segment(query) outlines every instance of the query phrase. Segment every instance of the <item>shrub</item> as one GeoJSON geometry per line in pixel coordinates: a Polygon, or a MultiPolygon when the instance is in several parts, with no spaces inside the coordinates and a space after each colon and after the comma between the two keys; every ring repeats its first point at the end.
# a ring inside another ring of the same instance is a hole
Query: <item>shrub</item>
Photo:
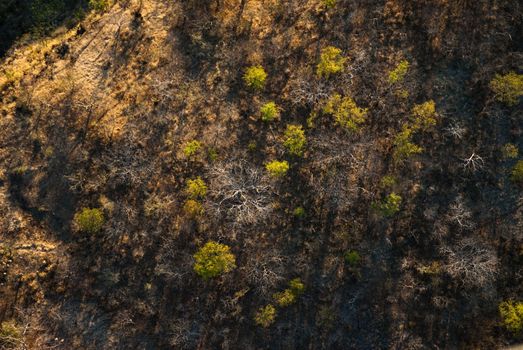
{"type": "Polygon", "coordinates": [[[502,149],[503,157],[506,158],[517,158],[519,153],[519,151],[517,147],[514,144],[508,143],[504,145],[502,149]]]}
{"type": "Polygon", "coordinates": [[[260,108],[260,112],[262,121],[267,122],[273,121],[275,119],[279,117],[279,113],[277,105],[273,102],[272,101],[265,104],[260,108]]]}
{"type": "Polygon", "coordinates": [[[519,160],[514,167],[512,171],[511,177],[512,181],[517,182],[523,182],[523,160],[519,160]]]}
{"type": "Polygon", "coordinates": [[[186,200],[183,206],[183,210],[187,216],[194,218],[197,217],[203,214],[204,210],[201,204],[197,200],[191,199],[187,199],[189,200],[186,200]]]}
{"type": "Polygon", "coordinates": [[[284,140],[283,144],[284,146],[290,154],[298,156],[302,156],[303,154],[306,143],[306,137],[302,126],[294,125],[288,125],[284,134],[284,140]]]}
{"type": "Polygon", "coordinates": [[[510,72],[510,73],[503,75],[496,74],[490,83],[490,88],[494,93],[496,100],[497,100],[510,106],[515,105],[518,103],[520,97],[523,96],[523,75],[510,72]]]}
{"type": "Polygon", "coordinates": [[[186,191],[187,196],[192,199],[203,198],[206,196],[207,191],[207,187],[204,181],[199,177],[195,178],[197,179],[191,179],[187,180],[186,191]]]}
{"type": "Polygon", "coordinates": [[[108,10],[110,6],[110,0],[89,0],[89,7],[93,10],[97,12],[104,12],[108,10]]]}
{"type": "Polygon", "coordinates": [[[300,278],[296,278],[292,280],[289,283],[290,290],[292,291],[295,296],[301,295],[305,290],[305,286],[302,282],[300,278]]]}
{"type": "Polygon", "coordinates": [[[414,120],[414,124],[413,129],[425,129],[430,127],[436,125],[437,121],[436,120],[436,114],[435,103],[432,99],[428,101],[420,104],[415,105],[412,110],[412,115],[414,120]]]}
{"type": "Polygon", "coordinates": [[[195,156],[202,147],[202,145],[199,141],[195,140],[193,140],[188,142],[187,142],[183,150],[184,154],[187,158],[191,158],[195,156]]]}
{"type": "Polygon", "coordinates": [[[324,77],[328,78],[332,74],[340,73],[344,70],[344,66],[346,59],[341,55],[342,51],[338,48],[331,46],[329,46],[321,50],[320,60],[317,66],[317,75],[320,77],[324,77]]]}
{"type": "Polygon", "coordinates": [[[397,182],[395,177],[393,176],[387,175],[383,177],[380,182],[381,187],[387,188],[390,187],[394,186],[396,183],[397,182]]]}
{"type": "Polygon", "coordinates": [[[267,78],[267,74],[264,69],[261,65],[255,65],[257,66],[252,66],[247,69],[243,77],[245,84],[250,88],[257,90],[261,90],[264,88],[266,79],[267,78]]]}
{"type": "Polygon", "coordinates": [[[0,326],[0,349],[13,349],[18,347],[22,341],[22,334],[20,330],[13,321],[3,321],[0,326]]]}
{"type": "Polygon", "coordinates": [[[266,169],[272,177],[284,177],[289,169],[289,165],[287,161],[276,161],[276,160],[270,162],[266,164],[266,169]]]}
{"type": "Polygon", "coordinates": [[[235,262],[235,256],[230,252],[230,248],[226,245],[218,243],[213,241],[209,241],[200,249],[194,255],[195,262],[194,269],[197,274],[205,279],[212,278],[231,271],[236,267],[235,262]]]}
{"type": "Polygon", "coordinates": [[[330,97],[323,109],[324,113],[332,115],[334,118],[336,123],[345,128],[351,131],[357,131],[362,123],[366,120],[367,109],[363,109],[357,106],[355,102],[349,97],[342,97],[338,94],[335,94],[330,97]]]}
{"type": "Polygon", "coordinates": [[[400,209],[400,207],[402,200],[401,196],[398,195],[393,192],[389,194],[389,195],[385,197],[384,201],[377,203],[374,204],[375,209],[377,209],[383,216],[388,217],[392,216],[397,213],[400,209]]]}
{"type": "Polygon", "coordinates": [[[322,0],[322,3],[328,8],[334,8],[336,4],[337,0],[322,0]]]}
{"type": "Polygon", "coordinates": [[[275,307],[271,304],[268,305],[260,308],[256,314],[254,318],[255,322],[259,325],[265,328],[266,328],[273,324],[274,321],[276,316],[276,311],[275,307]]]}
{"type": "Polygon", "coordinates": [[[523,302],[505,301],[499,304],[499,310],[502,321],[505,328],[512,332],[516,334],[523,332],[523,302]]]}
{"type": "Polygon", "coordinates": [[[389,74],[388,79],[390,84],[395,84],[403,81],[405,76],[407,73],[410,65],[408,61],[406,60],[402,60],[389,74]]]}
{"type": "Polygon", "coordinates": [[[105,221],[103,213],[101,209],[95,208],[81,208],[83,209],[75,214],[74,220],[80,231],[92,234],[100,231],[105,221]]]}
{"type": "Polygon", "coordinates": [[[394,137],[394,144],[395,148],[394,150],[393,157],[395,161],[400,161],[408,158],[412,155],[421,153],[423,150],[421,147],[411,142],[412,134],[412,129],[408,127],[404,127],[402,131],[394,137]]]}
{"type": "Polygon", "coordinates": [[[300,218],[304,217],[306,213],[304,208],[300,206],[298,207],[296,207],[293,211],[293,215],[298,218],[300,218]]]}
{"type": "Polygon", "coordinates": [[[281,307],[285,307],[294,303],[296,299],[296,297],[292,292],[290,289],[287,289],[282,292],[278,293],[275,293],[273,296],[277,304],[281,307]]]}
{"type": "Polygon", "coordinates": [[[360,255],[357,251],[353,250],[349,250],[351,251],[347,251],[344,256],[346,262],[352,267],[358,266],[361,261],[361,257],[360,255]]]}

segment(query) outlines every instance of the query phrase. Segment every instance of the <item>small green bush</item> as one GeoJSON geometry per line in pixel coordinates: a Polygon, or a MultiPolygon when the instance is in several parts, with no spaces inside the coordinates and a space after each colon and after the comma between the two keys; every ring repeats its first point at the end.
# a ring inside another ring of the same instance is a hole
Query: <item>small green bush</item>
{"type": "Polygon", "coordinates": [[[204,181],[199,177],[195,178],[197,179],[191,179],[187,180],[186,191],[187,196],[191,199],[204,198],[206,195],[207,191],[207,187],[204,181]]]}
{"type": "Polygon", "coordinates": [[[306,214],[305,209],[303,207],[299,206],[300,207],[296,207],[293,211],[293,215],[298,218],[301,218],[305,216],[306,214]]]}
{"type": "Polygon", "coordinates": [[[523,330],[523,302],[506,301],[499,303],[499,310],[503,325],[510,331],[515,334],[520,334],[523,330]]]}
{"type": "Polygon", "coordinates": [[[399,212],[402,200],[401,196],[400,196],[393,192],[386,196],[382,202],[376,203],[372,206],[376,209],[385,217],[390,217],[399,212]]]}
{"type": "Polygon", "coordinates": [[[421,104],[415,105],[412,110],[412,114],[414,122],[413,128],[416,130],[419,129],[426,129],[432,126],[436,125],[437,121],[436,118],[436,114],[435,103],[432,99],[428,101],[421,104]]]}
{"type": "Polygon", "coordinates": [[[196,200],[193,199],[189,199],[184,202],[183,209],[186,215],[192,218],[195,218],[203,214],[204,212],[203,206],[196,200]]]}
{"type": "Polygon", "coordinates": [[[305,290],[305,286],[302,282],[300,278],[294,278],[296,279],[292,279],[289,283],[289,287],[293,294],[297,296],[302,294],[305,290]]]}
{"type": "Polygon", "coordinates": [[[272,177],[281,177],[285,176],[289,169],[289,165],[287,161],[276,161],[276,160],[270,162],[266,164],[266,169],[272,177]]]}
{"type": "Polygon", "coordinates": [[[266,328],[273,324],[275,320],[276,316],[276,308],[271,304],[268,305],[260,308],[256,314],[254,318],[256,324],[266,328]]]}
{"type": "Polygon", "coordinates": [[[337,0],[322,0],[323,5],[328,8],[334,8],[336,4],[337,0]]]}
{"type": "Polygon", "coordinates": [[[389,188],[393,186],[397,183],[396,178],[393,176],[387,175],[383,177],[380,182],[381,187],[385,188],[389,188]]]}
{"type": "Polygon", "coordinates": [[[361,261],[361,257],[359,253],[357,251],[353,250],[350,250],[346,252],[344,256],[346,262],[352,267],[358,266],[361,261]]]}
{"type": "Polygon", "coordinates": [[[406,159],[415,154],[420,154],[423,150],[421,147],[411,142],[413,130],[409,127],[403,127],[402,131],[394,137],[394,146],[395,146],[393,155],[393,159],[397,162],[402,161],[406,159]]]}
{"type": "Polygon", "coordinates": [[[333,116],[336,123],[350,131],[354,132],[359,130],[361,124],[365,122],[368,110],[358,107],[352,98],[348,97],[342,97],[338,94],[335,94],[327,100],[326,104],[323,108],[323,112],[333,116]]]}
{"type": "Polygon", "coordinates": [[[511,174],[511,179],[512,181],[520,183],[523,182],[523,160],[519,160],[514,167],[511,174]]]}
{"type": "Polygon", "coordinates": [[[20,330],[17,326],[13,321],[3,321],[0,326],[0,349],[13,349],[18,347],[22,341],[22,334],[20,330]]]}
{"type": "Polygon", "coordinates": [[[302,156],[305,148],[306,142],[306,137],[302,126],[296,125],[288,125],[284,134],[284,140],[283,145],[291,155],[302,156]]]}
{"type": "Polygon", "coordinates": [[[74,220],[80,231],[87,233],[93,234],[99,232],[103,226],[105,219],[102,210],[98,208],[81,208],[83,209],[75,214],[74,220]]]}
{"type": "Polygon", "coordinates": [[[267,78],[267,74],[264,69],[261,65],[255,65],[257,66],[252,66],[247,69],[243,77],[245,84],[250,88],[257,90],[261,90],[264,88],[266,79],[267,78]]]}
{"type": "Polygon", "coordinates": [[[496,74],[490,83],[490,88],[494,93],[496,100],[497,100],[510,106],[515,105],[519,102],[520,97],[523,96],[523,74],[517,74],[514,72],[510,72],[510,73],[503,75],[496,74]]]}
{"type": "Polygon", "coordinates": [[[317,75],[320,77],[324,77],[328,78],[330,75],[339,73],[343,72],[346,59],[340,54],[342,53],[341,49],[331,46],[322,49],[320,56],[320,60],[317,66],[317,75]]]}
{"type": "Polygon", "coordinates": [[[269,122],[279,117],[279,111],[277,106],[274,101],[273,103],[272,101],[263,105],[260,109],[261,120],[265,122],[269,122]]]}
{"type": "Polygon", "coordinates": [[[388,79],[390,84],[395,84],[403,81],[408,71],[410,65],[408,61],[406,60],[402,60],[389,74],[388,79]]]}
{"type": "Polygon", "coordinates": [[[194,256],[195,261],[194,268],[195,272],[204,279],[212,278],[231,271],[236,267],[235,260],[235,256],[230,252],[230,248],[226,245],[212,241],[208,241],[194,256]]]}
{"type": "Polygon", "coordinates": [[[503,157],[506,158],[517,158],[519,154],[519,150],[518,149],[515,145],[511,143],[508,143],[504,145],[502,149],[503,157]]]}
{"type": "Polygon", "coordinates": [[[195,140],[193,140],[186,143],[183,149],[184,154],[187,158],[191,158],[195,156],[202,147],[202,145],[199,141],[195,140]]]}
{"type": "Polygon", "coordinates": [[[276,293],[273,296],[276,302],[280,307],[284,307],[288,306],[292,304],[296,301],[296,297],[293,292],[289,289],[287,289],[282,292],[276,293]]]}
{"type": "Polygon", "coordinates": [[[93,10],[97,12],[104,12],[108,10],[110,6],[111,5],[110,0],[89,0],[89,7],[93,10]]]}

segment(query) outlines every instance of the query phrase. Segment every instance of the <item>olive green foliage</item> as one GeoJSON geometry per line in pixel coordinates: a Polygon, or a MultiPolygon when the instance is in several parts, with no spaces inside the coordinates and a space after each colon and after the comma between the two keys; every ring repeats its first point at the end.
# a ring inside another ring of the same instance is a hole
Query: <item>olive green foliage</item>
{"type": "Polygon", "coordinates": [[[295,278],[289,282],[289,287],[283,291],[275,294],[273,296],[276,302],[280,307],[284,307],[293,304],[296,300],[296,298],[304,292],[305,286],[302,282],[300,278],[295,278]]]}
{"type": "Polygon", "coordinates": [[[344,256],[346,262],[352,267],[358,266],[361,261],[361,257],[359,253],[357,251],[353,250],[350,250],[346,252],[344,256]]]}
{"type": "Polygon", "coordinates": [[[331,75],[343,72],[346,58],[342,56],[342,52],[341,49],[331,46],[322,49],[320,56],[320,60],[317,66],[317,75],[320,77],[325,77],[327,78],[331,75]]]}
{"type": "Polygon", "coordinates": [[[299,206],[300,207],[296,207],[293,211],[293,215],[298,218],[301,218],[305,216],[306,214],[305,209],[303,207],[299,206]]]}
{"type": "Polygon", "coordinates": [[[218,158],[218,152],[214,147],[213,149],[212,147],[207,150],[207,154],[209,161],[213,162],[217,160],[218,158]]]}
{"type": "Polygon", "coordinates": [[[397,134],[394,140],[394,150],[393,157],[395,161],[402,161],[406,159],[415,154],[420,154],[423,150],[420,146],[417,145],[412,142],[412,137],[413,131],[409,126],[404,126],[401,132],[397,134]]]}
{"type": "Polygon", "coordinates": [[[20,330],[13,321],[3,321],[0,326],[0,349],[12,349],[16,348],[21,343],[22,339],[22,334],[20,330]]]}
{"type": "Polygon", "coordinates": [[[195,178],[197,179],[191,179],[187,180],[186,189],[186,193],[188,197],[192,199],[203,198],[206,196],[207,191],[207,187],[204,181],[199,177],[195,178]]]}
{"type": "Polygon", "coordinates": [[[504,301],[499,304],[499,312],[502,319],[503,325],[510,331],[516,334],[520,334],[523,330],[523,302],[508,301],[504,301]]]}
{"type": "Polygon", "coordinates": [[[273,324],[276,317],[276,308],[271,304],[268,305],[260,308],[256,314],[253,320],[257,323],[256,324],[266,328],[273,324]]]}
{"type": "Polygon", "coordinates": [[[247,69],[243,77],[245,84],[250,88],[257,90],[261,90],[264,88],[266,79],[267,78],[267,74],[262,66],[256,65],[257,66],[252,66],[247,69]]]}
{"type": "Polygon", "coordinates": [[[263,105],[260,109],[261,120],[265,122],[269,122],[279,117],[279,111],[277,106],[274,101],[273,103],[272,101],[263,105]]]}
{"type": "Polygon", "coordinates": [[[494,92],[495,99],[510,106],[517,104],[521,96],[523,96],[523,74],[517,74],[514,72],[509,72],[508,74],[502,75],[496,74],[490,83],[490,89],[494,92]]]}
{"type": "Polygon", "coordinates": [[[380,182],[381,187],[386,188],[387,188],[391,187],[395,185],[397,181],[395,177],[393,176],[387,175],[383,177],[380,182]]]}
{"type": "Polygon", "coordinates": [[[199,216],[203,214],[204,210],[202,205],[201,204],[201,203],[196,200],[193,199],[189,199],[185,201],[183,206],[183,210],[187,216],[194,218],[199,216]]]}
{"type": "Polygon", "coordinates": [[[337,0],[322,0],[322,3],[328,8],[334,8],[336,4],[337,0]]]}
{"type": "Polygon", "coordinates": [[[432,99],[421,104],[417,104],[412,108],[413,126],[414,130],[422,129],[426,129],[437,124],[436,116],[436,112],[435,103],[432,99]]]}
{"type": "Polygon", "coordinates": [[[270,162],[266,164],[266,169],[272,177],[284,177],[289,169],[289,165],[287,161],[276,161],[276,160],[270,162]]]}
{"type": "Polygon", "coordinates": [[[235,260],[235,256],[230,252],[230,248],[226,245],[218,243],[213,241],[209,241],[200,249],[194,255],[195,262],[194,267],[195,272],[204,279],[212,278],[231,271],[236,267],[235,260]]]}
{"type": "Polygon", "coordinates": [[[504,145],[502,149],[503,157],[506,158],[517,158],[519,154],[519,150],[518,149],[515,145],[511,143],[508,143],[504,145]]]}
{"type": "Polygon", "coordinates": [[[386,217],[390,217],[397,213],[400,209],[400,207],[402,200],[401,196],[397,195],[397,194],[393,192],[386,196],[382,202],[374,203],[373,206],[376,210],[378,210],[380,214],[386,217]]]}
{"type": "Polygon", "coordinates": [[[202,147],[202,145],[199,141],[195,140],[193,140],[186,143],[183,149],[184,154],[187,158],[191,158],[195,156],[202,147]]]}
{"type": "Polygon", "coordinates": [[[302,126],[296,125],[288,125],[284,134],[284,140],[283,145],[291,155],[302,156],[305,148],[306,142],[306,137],[302,126]]]}
{"type": "Polygon", "coordinates": [[[323,109],[324,113],[332,115],[334,118],[336,123],[350,131],[355,131],[359,130],[361,124],[365,122],[368,110],[358,107],[352,98],[348,97],[342,97],[338,94],[333,94],[327,101],[323,109]]]}
{"type": "Polygon", "coordinates": [[[519,160],[514,167],[511,174],[511,180],[515,182],[522,183],[523,181],[523,160],[519,160]]]}
{"type": "Polygon", "coordinates": [[[84,208],[75,214],[74,220],[80,231],[93,234],[101,230],[105,220],[102,210],[98,208],[84,208]]]}
{"type": "Polygon", "coordinates": [[[395,84],[403,81],[408,71],[410,65],[408,61],[406,60],[402,60],[389,74],[388,79],[390,84],[395,84]]]}
{"type": "Polygon", "coordinates": [[[108,10],[110,6],[111,5],[110,0],[89,0],[89,7],[93,10],[97,12],[103,12],[108,10]]]}

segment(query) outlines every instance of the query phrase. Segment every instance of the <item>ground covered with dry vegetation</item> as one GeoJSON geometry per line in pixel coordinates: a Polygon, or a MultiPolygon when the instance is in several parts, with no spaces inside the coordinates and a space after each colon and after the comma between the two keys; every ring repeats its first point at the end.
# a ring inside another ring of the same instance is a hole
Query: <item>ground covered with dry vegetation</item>
{"type": "Polygon", "coordinates": [[[511,0],[205,0],[77,0],[4,0],[0,8],[0,349],[497,349],[523,341],[523,3],[511,0]]]}

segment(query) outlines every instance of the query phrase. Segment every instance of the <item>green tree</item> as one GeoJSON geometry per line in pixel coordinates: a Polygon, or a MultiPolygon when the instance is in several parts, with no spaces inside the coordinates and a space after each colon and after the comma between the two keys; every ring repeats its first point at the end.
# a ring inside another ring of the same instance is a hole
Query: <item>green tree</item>
{"type": "Polygon", "coordinates": [[[496,99],[497,100],[510,106],[515,105],[518,103],[520,97],[523,96],[523,74],[517,74],[514,72],[509,72],[508,74],[502,75],[496,74],[494,78],[491,80],[490,85],[491,90],[493,91],[496,99]]]}
{"type": "Polygon", "coordinates": [[[519,150],[518,149],[515,145],[511,143],[508,143],[504,145],[502,149],[502,153],[504,158],[517,158],[519,154],[519,150]]]}
{"type": "Polygon", "coordinates": [[[356,251],[354,250],[350,250],[346,252],[344,257],[346,262],[352,267],[359,265],[361,258],[360,254],[356,251]]]}
{"type": "Polygon", "coordinates": [[[436,112],[435,103],[432,99],[421,104],[416,104],[412,109],[413,125],[413,129],[417,130],[420,129],[426,129],[437,124],[436,116],[436,112]]]}
{"type": "Polygon", "coordinates": [[[510,331],[516,334],[522,333],[523,329],[523,302],[508,301],[504,301],[499,304],[499,309],[500,315],[502,319],[503,325],[510,331]]]}
{"type": "Polygon", "coordinates": [[[190,140],[192,141],[187,142],[184,147],[183,150],[184,154],[187,158],[191,158],[195,156],[202,147],[202,145],[199,141],[195,140],[190,140]]]}
{"type": "Polygon", "coordinates": [[[372,206],[376,209],[385,217],[390,217],[399,212],[402,200],[401,196],[397,195],[396,193],[392,192],[381,202],[376,203],[372,206]]]}
{"type": "Polygon", "coordinates": [[[273,324],[275,320],[276,316],[276,308],[271,304],[268,305],[264,307],[261,307],[255,315],[254,319],[256,323],[257,324],[265,328],[266,328],[273,324]]]}
{"type": "Polygon", "coordinates": [[[320,60],[317,66],[317,75],[320,77],[324,77],[328,78],[330,75],[339,73],[343,71],[346,58],[341,55],[342,51],[340,49],[333,46],[329,46],[321,50],[320,60]]]}
{"type": "Polygon", "coordinates": [[[519,160],[514,167],[512,171],[511,176],[512,181],[520,183],[523,182],[523,160],[519,160]]]}
{"type": "Polygon", "coordinates": [[[408,61],[406,60],[402,60],[389,74],[388,79],[390,84],[395,84],[403,81],[408,71],[410,65],[408,61]]]}
{"type": "Polygon", "coordinates": [[[394,139],[394,150],[393,157],[395,161],[402,161],[406,159],[415,154],[420,154],[423,150],[421,147],[413,143],[412,142],[412,137],[413,131],[409,126],[404,126],[402,130],[394,139]]]}
{"type": "Polygon", "coordinates": [[[192,218],[195,218],[203,214],[204,210],[202,205],[197,200],[191,199],[189,199],[184,202],[183,209],[186,215],[192,218]]]}
{"type": "Polygon", "coordinates": [[[104,12],[108,10],[111,4],[110,0],[89,0],[89,7],[93,10],[97,12],[104,12]]]}
{"type": "Polygon", "coordinates": [[[288,125],[284,134],[284,140],[283,144],[289,153],[296,156],[302,156],[305,148],[306,142],[306,137],[302,126],[296,125],[288,125]]]}
{"type": "Polygon", "coordinates": [[[93,234],[99,232],[103,226],[105,219],[102,210],[98,208],[83,208],[75,214],[74,220],[80,231],[87,233],[93,234]]]}
{"type": "Polygon", "coordinates": [[[276,161],[276,160],[270,162],[266,164],[266,169],[272,177],[284,177],[289,169],[289,165],[287,161],[276,161]]]}
{"type": "Polygon", "coordinates": [[[359,108],[351,97],[342,97],[338,94],[333,94],[327,101],[323,108],[323,112],[333,116],[336,123],[350,131],[356,132],[355,131],[359,130],[361,124],[365,122],[367,114],[367,109],[359,108]]]}
{"type": "Polygon", "coordinates": [[[261,65],[255,65],[257,66],[252,66],[247,69],[243,77],[245,84],[250,88],[257,90],[261,90],[264,88],[267,76],[267,74],[264,69],[261,65]]]}
{"type": "Polygon", "coordinates": [[[188,197],[192,199],[203,198],[206,196],[207,191],[207,187],[204,181],[199,177],[195,178],[197,179],[191,179],[187,180],[186,189],[185,191],[188,197]]]}
{"type": "Polygon", "coordinates": [[[260,109],[261,120],[265,122],[269,122],[279,117],[279,111],[277,106],[274,101],[273,103],[272,101],[263,105],[260,109]]]}
{"type": "Polygon", "coordinates": [[[205,279],[212,278],[231,271],[236,267],[235,260],[235,256],[230,252],[230,248],[226,245],[218,243],[213,241],[209,241],[195,253],[194,258],[195,260],[194,269],[197,274],[205,279]]]}

